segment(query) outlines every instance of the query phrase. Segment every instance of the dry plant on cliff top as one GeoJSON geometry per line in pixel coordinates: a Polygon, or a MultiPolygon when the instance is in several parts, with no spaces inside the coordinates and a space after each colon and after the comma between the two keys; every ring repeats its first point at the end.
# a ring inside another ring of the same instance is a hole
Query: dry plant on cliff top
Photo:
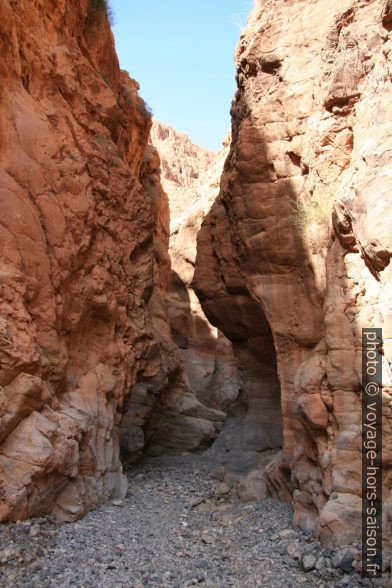
{"type": "Polygon", "coordinates": [[[90,24],[96,24],[102,22],[103,18],[107,18],[111,26],[113,26],[114,20],[114,15],[113,10],[108,0],[89,0],[88,9],[87,19],[90,24]]]}

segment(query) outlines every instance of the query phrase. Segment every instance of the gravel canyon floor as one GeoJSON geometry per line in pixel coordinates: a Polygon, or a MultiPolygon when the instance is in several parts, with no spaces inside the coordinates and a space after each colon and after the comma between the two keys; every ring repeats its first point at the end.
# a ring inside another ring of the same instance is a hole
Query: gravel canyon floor
{"type": "Polygon", "coordinates": [[[290,506],[271,499],[245,505],[220,496],[225,489],[210,477],[213,465],[205,455],[188,454],[176,457],[155,458],[128,470],[130,489],[124,501],[112,501],[89,513],[79,522],[62,525],[50,518],[27,521],[17,524],[4,525],[1,530],[0,569],[0,585],[18,587],[135,587],[182,587],[200,585],[219,587],[294,586],[361,586],[352,567],[352,554],[346,550],[324,550],[311,536],[291,529],[292,511],[290,506]]]}

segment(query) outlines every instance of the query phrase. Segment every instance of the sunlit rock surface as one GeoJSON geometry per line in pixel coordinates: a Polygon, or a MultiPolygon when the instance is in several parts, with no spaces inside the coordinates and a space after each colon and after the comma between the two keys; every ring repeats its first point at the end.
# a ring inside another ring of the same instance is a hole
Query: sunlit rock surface
{"type": "MultiPolygon", "coordinates": [[[[92,2],[57,3],[55,11],[49,2],[0,1],[1,26],[0,169],[0,520],[6,521],[52,513],[64,519],[73,520],[108,498],[124,496],[127,487],[119,456],[119,432],[130,398],[136,408],[123,442],[138,453],[149,440],[140,425],[146,426],[161,397],[174,379],[182,380],[181,358],[167,328],[164,294],[170,271],[168,251],[169,219],[167,200],[159,181],[159,156],[148,144],[152,118],[138,94],[138,84],[119,68],[112,35],[105,13],[92,2]],[[145,383],[154,380],[151,391],[145,383]]],[[[179,386],[180,399],[170,414],[177,437],[171,444],[194,449],[216,435],[215,421],[222,420],[222,414],[202,407],[184,384],[179,386]]]]}

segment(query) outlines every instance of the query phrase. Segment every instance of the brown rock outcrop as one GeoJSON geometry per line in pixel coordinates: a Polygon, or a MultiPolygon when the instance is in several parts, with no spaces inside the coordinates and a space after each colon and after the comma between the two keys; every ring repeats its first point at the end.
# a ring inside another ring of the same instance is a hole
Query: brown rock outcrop
{"type": "MultiPolygon", "coordinates": [[[[193,143],[187,135],[153,118],[151,132],[151,143],[158,149],[161,161],[161,176],[163,188],[169,197],[170,218],[172,223],[176,223],[183,215],[187,215],[191,207],[211,198],[211,193],[206,184],[219,183],[220,172],[217,154],[207,150],[193,143]],[[210,174],[210,181],[205,177],[210,174]]],[[[223,166],[223,160],[220,165],[223,166]]]]}
{"type": "Polygon", "coordinates": [[[91,13],[91,3],[59,3],[54,10],[46,3],[0,1],[1,28],[0,167],[0,278],[0,383],[1,389],[0,518],[3,522],[51,512],[70,520],[111,496],[123,495],[127,487],[119,459],[118,430],[124,396],[136,380],[139,363],[152,336],[146,304],[153,288],[153,269],[150,263],[154,219],[151,206],[138,179],[151,125],[150,117],[137,93],[137,84],[119,69],[112,36],[104,12],[91,13]]]}
{"type": "Polygon", "coordinates": [[[391,397],[391,235],[391,125],[389,119],[391,96],[391,50],[389,3],[384,0],[366,1],[303,0],[280,3],[275,0],[259,0],[238,46],[236,56],[238,90],[232,109],[232,142],[222,178],[221,193],[199,231],[195,288],[208,319],[232,341],[244,382],[244,401],[236,412],[240,435],[259,430],[255,439],[249,438],[242,449],[250,452],[278,445],[282,427],[283,451],[268,467],[269,490],[283,498],[293,498],[296,525],[316,530],[325,542],[357,542],[361,535],[361,328],[382,326],[385,342],[383,487],[385,547],[390,546],[392,472],[390,459],[391,397]],[[278,412],[280,386],[281,424],[278,412]],[[251,426],[242,426],[247,421],[255,420],[251,426]]]}
{"type": "MultiPolygon", "coordinates": [[[[171,269],[168,254],[169,216],[166,198],[159,183],[159,157],[154,149],[147,147],[152,119],[138,93],[138,85],[119,69],[112,36],[105,12],[105,3],[88,0],[56,3],[55,9],[48,3],[1,1],[0,130],[0,518],[1,522],[52,513],[70,521],[110,497],[123,496],[127,488],[119,457],[120,426],[130,395],[136,408],[133,418],[145,425],[174,378],[181,379],[181,357],[169,337],[163,295],[171,269]],[[144,384],[154,379],[153,394],[144,384]]],[[[215,422],[223,417],[184,394],[185,386],[178,386],[177,404],[170,417],[195,422],[191,447],[216,434],[215,422]]],[[[145,443],[144,431],[136,426],[127,432],[139,448],[145,443]]]]}

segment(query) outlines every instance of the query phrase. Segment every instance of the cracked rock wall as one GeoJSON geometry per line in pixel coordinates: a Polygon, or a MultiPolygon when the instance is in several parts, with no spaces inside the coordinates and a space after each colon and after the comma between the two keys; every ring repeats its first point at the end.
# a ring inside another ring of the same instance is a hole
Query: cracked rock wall
{"type": "Polygon", "coordinates": [[[111,496],[122,496],[127,488],[119,458],[118,433],[124,396],[136,379],[138,368],[152,334],[146,304],[153,288],[152,239],[154,218],[151,205],[138,179],[152,121],[137,93],[137,84],[119,69],[112,35],[104,12],[94,13],[88,1],[51,3],[0,1],[1,28],[0,163],[0,440],[0,521],[16,520],[51,512],[62,518],[71,520],[111,496]]]}
{"type": "MultiPolygon", "coordinates": [[[[391,224],[391,154],[392,150],[391,99],[391,3],[384,0],[301,0],[295,1],[259,0],[236,49],[237,91],[232,108],[232,142],[222,178],[220,194],[199,232],[195,287],[207,317],[233,341],[239,368],[244,374],[247,402],[240,407],[242,422],[257,415],[257,407],[270,398],[272,381],[275,360],[280,389],[283,450],[266,469],[269,491],[283,499],[293,499],[296,525],[315,530],[326,543],[357,541],[361,533],[361,392],[361,327],[383,327],[385,349],[383,413],[384,434],[383,483],[385,547],[389,546],[392,510],[391,429],[391,389],[390,364],[392,355],[391,224]],[[257,372],[258,388],[245,383],[257,372]]],[[[275,426],[270,418],[273,438],[264,440],[265,447],[274,443],[279,430],[275,406],[275,426]]],[[[271,433],[261,411],[255,420],[267,436],[271,433]]],[[[250,441],[248,449],[261,448],[260,443],[250,441]]],[[[249,429],[240,424],[243,436],[249,429]]]]}
{"type": "Polygon", "coordinates": [[[123,451],[125,460],[133,462],[139,459],[143,454],[154,455],[187,450],[194,451],[206,446],[215,438],[222,425],[225,415],[220,411],[209,408],[199,400],[187,377],[187,367],[173,329],[170,313],[172,307],[170,295],[168,291],[172,273],[171,260],[168,253],[169,243],[169,202],[160,182],[160,159],[156,148],[150,145],[145,154],[140,176],[145,192],[152,203],[154,218],[153,245],[151,262],[153,269],[154,280],[152,293],[147,306],[151,322],[152,331],[147,350],[139,363],[137,381],[126,400],[121,426],[120,444],[123,451]]]}

